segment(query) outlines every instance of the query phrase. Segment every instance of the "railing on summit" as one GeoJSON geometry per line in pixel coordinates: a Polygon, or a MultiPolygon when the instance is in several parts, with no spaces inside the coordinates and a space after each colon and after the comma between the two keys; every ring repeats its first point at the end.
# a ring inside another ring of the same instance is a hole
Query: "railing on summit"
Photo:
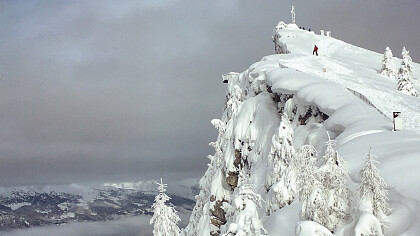
{"type": "Polygon", "coordinates": [[[375,106],[376,105],[372,104],[373,103],[362,94],[356,91],[349,88],[346,89],[353,94],[358,97],[363,101],[374,108],[381,114],[387,118],[388,120],[392,121],[390,117],[389,117],[375,106]]]}

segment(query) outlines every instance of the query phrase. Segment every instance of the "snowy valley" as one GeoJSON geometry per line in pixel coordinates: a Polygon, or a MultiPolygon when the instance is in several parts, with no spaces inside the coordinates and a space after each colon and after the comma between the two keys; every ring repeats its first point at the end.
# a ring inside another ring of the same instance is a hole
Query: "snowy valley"
{"type": "MultiPolygon", "coordinates": [[[[89,186],[78,184],[62,185],[17,187],[7,188],[4,187],[0,188],[0,232],[4,233],[11,232],[11,235],[31,235],[31,233],[40,232],[45,228],[39,226],[55,226],[59,228],[65,225],[69,225],[69,228],[78,223],[85,222],[105,222],[110,225],[115,224],[116,220],[137,216],[141,216],[149,221],[152,214],[152,206],[154,198],[156,194],[156,181],[141,181],[140,182],[106,183],[102,185],[89,186]],[[19,229],[28,229],[30,228],[36,231],[19,231],[19,229]]],[[[197,186],[188,184],[193,181],[181,182],[178,186],[174,186],[178,191],[171,190],[169,194],[171,198],[170,204],[176,208],[182,218],[189,215],[194,205],[193,197],[197,192],[197,186]]],[[[134,222],[129,225],[140,224],[140,222],[134,222]]],[[[56,229],[52,228],[48,232],[52,233],[56,229]]]]}
{"type": "MultiPolygon", "coordinates": [[[[188,226],[180,232],[183,236],[280,235],[390,235],[420,235],[420,173],[418,164],[420,156],[420,98],[397,90],[397,79],[381,74],[382,54],[351,45],[335,38],[300,29],[297,25],[280,22],[275,29],[273,39],[277,54],[264,57],[244,71],[230,78],[227,85],[225,109],[221,118],[211,122],[219,132],[218,139],[211,143],[216,152],[209,156],[210,161],[208,169],[200,182],[200,194],[196,196],[196,203],[188,226]],[[393,112],[401,112],[402,130],[393,131],[393,112]],[[319,46],[319,57],[312,54],[313,45],[319,46]]],[[[414,89],[420,90],[420,64],[412,63],[414,89]]],[[[398,69],[402,59],[391,58],[398,69]]]]}

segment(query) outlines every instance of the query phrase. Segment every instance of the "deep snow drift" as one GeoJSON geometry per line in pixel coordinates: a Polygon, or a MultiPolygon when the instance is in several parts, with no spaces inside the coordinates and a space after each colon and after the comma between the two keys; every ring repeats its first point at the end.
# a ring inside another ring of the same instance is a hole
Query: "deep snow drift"
{"type": "MultiPolygon", "coordinates": [[[[277,172],[280,176],[293,173],[283,167],[291,168],[291,163],[279,163],[280,167],[273,165],[273,152],[278,149],[274,144],[276,140],[293,140],[293,146],[283,152],[297,153],[303,145],[311,144],[317,151],[317,166],[321,165],[328,137],[337,141],[335,149],[345,162],[345,167],[348,172],[348,187],[352,193],[352,208],[350,220],[339,224],[334,231],[334,235],[355,235],[375,223],[360,206],[357,188],[361,180],[357,174],[364,167],[364,159],[369,150],[375,155],[380,175],[388,185],[388,202],[392,211],[385,219],[391,225],[385,231],[385,235],[420,235],[420,173],[418,165],[420,156],[420,98],[407,95],[397,91],[397,82],[380,74],[382,54],[377,53],[351,45],[339,40],[299,29],[296,25],[279,24],[275,31],[276,52],[287,53],[267,56],[238,75],[229,80],[224,114],[221,119],[211,121],[219,131],[219,137],[212,144],[216,151],[210,158],[209,168],[200,182],[201,190],[188,227],[182,231],[184,235],[235,235],[249,235],[244,232],[254,232],[250,235],[265,235],[258,222],[262,222],[269,235],[331,235],[331,231],[312,221],[303,221],[301,216],[302,202],[294,195],[298,190],[293,188],[293,175],[285,183],[274,183],[271,174],[277,172]],[[392,116],[393,111],[402,112],[403,131],[393,131],[392,116]],[[289,199],[284,205],[273,207],[273,199],[289,199]],[[249,186],[254,185],[254,192],[245,192],[237,186],[249,186]],[[319,46],[319,56],[312,56],[313,45],[319,46]],[[293,130],[292,134],[286,133],[280,128],[289,125],[293,130]],[[283,123],[284,119],[289,119],[290,124],[283,123]],[[253,207],[244,208],[244,202],[253,207]]],[[[420,65],[413,63],[414,85],[419,90],[420,65]]],[[[399,66],[400,60],[395,58],[395,64],[399,66]]]]}

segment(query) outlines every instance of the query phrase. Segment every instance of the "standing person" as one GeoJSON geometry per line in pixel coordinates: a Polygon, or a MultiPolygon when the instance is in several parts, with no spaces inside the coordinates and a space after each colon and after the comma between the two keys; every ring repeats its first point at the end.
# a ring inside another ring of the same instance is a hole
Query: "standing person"
{"type": "Polygon", "coordinates": [[[316,54],[317,57],[318,55],[318,47],[316,45],[314,46],[313,55],[316,54]]]}

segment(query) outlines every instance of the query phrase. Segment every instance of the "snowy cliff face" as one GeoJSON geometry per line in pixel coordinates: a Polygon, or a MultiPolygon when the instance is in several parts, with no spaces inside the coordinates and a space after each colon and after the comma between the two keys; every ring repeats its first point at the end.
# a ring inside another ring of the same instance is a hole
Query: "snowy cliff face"
{"type": "MultiPolygon", "coordinates": [[[[395,81],[380,74],[382,55],[350,45],[339,40],[298,29],[296,25],[278,24],[273,38],[277,55],[267,56],[230,80],[227,87],[225,108],[221,119],[215,119],[211,122],[220,133],[215,141],[209,144],[215,148],[215,153],[209,157],[210,161],[208,169],[200,182],[200,194],[196,196],[196,204],[188,226],[181,233],[186,236],[229,235],[300,235],[332,235],[381,235],[383,231],[387,235],[418,235],[420,231],[420,188],[418,182],[420,178],[419,163],[420,149],[420,99],[399,92],[395,81]],[[376,193],[358,195],[358,186],[363,175],[356,175],[364,166],[366,154],[370,149],[377,157],[380,177],[375,178],[376,183],[383,178],[388,185],[388,203],[392,211],[383,210],[378,213],[376,193]],[[404,124],[402,132],[392,131],[392,111],[402,111],[404,124]],[[319,56],[312,56],[313,45],[319,46],[319,56]]],[[[414,77],[420,75],[420,66],[413,64],[414,77]]],[[[414,84],[419,88],[419,82],[415,79],[414,84]]]]}

